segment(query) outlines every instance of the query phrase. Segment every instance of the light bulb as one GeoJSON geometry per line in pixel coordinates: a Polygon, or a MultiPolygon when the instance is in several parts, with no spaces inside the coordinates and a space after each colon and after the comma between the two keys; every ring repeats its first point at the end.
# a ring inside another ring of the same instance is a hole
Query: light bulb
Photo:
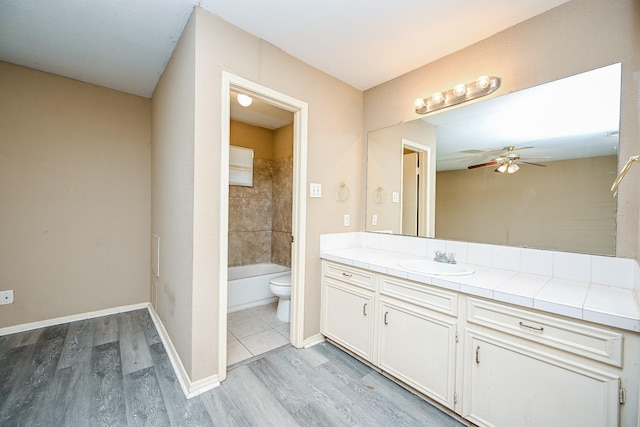
{"type": "Polygon", "coordinates": [[[419,98],[414,101],[415,110],[416,109],[421,109],[425,107],[427,107],[423,98],[419,98]]]}
{"type": "Polygon", "coordinates": [[[476,87],[479,89],[487,89],[485,88],[489,87],[490,81],[489,77],[485,75],[478,77],[478,79],[476,81],[476,87]]]}
{"type": "Polygon", "coordinates": [[[442,93],[440,92],[435,92],[431,97],[431,101],[436,104],[442,103],[444,101],[444,97],[442,93]]]}
{"type": "Polygon", "coordinates": [[[454,95],[458,97],[462,96],[466,94],[466,85],[462,84],[458,84],[454,87],[453,91],[454,95]]]}
{"type": "Polygon", "coordinates": [[[247,107],[251,105],[253,100],[252,99],[251,97],[245,94],[238,93],[237,98],[238,102],[241,106],[246,107],[247,107]]]}

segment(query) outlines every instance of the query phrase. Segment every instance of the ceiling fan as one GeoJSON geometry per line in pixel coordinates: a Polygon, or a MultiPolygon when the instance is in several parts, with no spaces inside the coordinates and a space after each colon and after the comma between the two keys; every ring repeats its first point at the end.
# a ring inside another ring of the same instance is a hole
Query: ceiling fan
{"type": "Polygon", "coordinates": [[[481,154],[492,155],[499,154],[499,156],[490,161],[482,163],[475,164],[468,166],[468,169],[472,169],[490,166],[497,166],[494,172],[501,173],[509,173],[509,174],[517,172],[520,168],[517,164],[526,164],[543,167],[547,165],[527,161],[518,153],[514,151],[519,150],[530,149],[534,147],[523,147],[507,146],[500,150],[497,150],[486,152],[475,150],[470,150],[464,151],[476,154],[483,153],[481,154]]]}

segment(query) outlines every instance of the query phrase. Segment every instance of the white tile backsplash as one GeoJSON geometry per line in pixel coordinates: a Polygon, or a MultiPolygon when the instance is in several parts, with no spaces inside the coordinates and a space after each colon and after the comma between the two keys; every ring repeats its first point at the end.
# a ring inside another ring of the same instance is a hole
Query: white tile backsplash
{"type": "Polygon", "coordinates": [[[553,252],[553,277],[557,278],[587,282],[591,281],[591,257],[590,255],[561,252],[553,252]]]}
{"type": "Polygon", "coordinates": [[[592,256],[592,263],[591,282],[594,283],[631,289],[634,284],[633,275],[635,260],[621,258],[598,256],[592,256]]]}
{"type": "Polygon", "coordinates": [[[521,251],[520,271],[524,273],[535,274],[545,276],[552,276],[553,270],[553,252],[551,251],[523,248],[521,251]]]}
{"type": "Polygon", "coordinates": [[[516,247],[500,246],[493,246],[492,251],[492,267],[509,270],[520,271],[521,257],[521,249],[516,247]]]}
{"type": "Polygon", "coordinates": [[[478,265],[491,266],[492,256],[492,245],[484,244],[472,243],[468,243],[468,263],[478,265]]]}
{"type": "Polygon", "coordinates": [[[415,237],[410,239],[410,245],[409,243],[410,250],[410,254],[415,256],[426,257],[428,256],[428,244],[429,240],[425,238],[419,238],[415,237]]]}

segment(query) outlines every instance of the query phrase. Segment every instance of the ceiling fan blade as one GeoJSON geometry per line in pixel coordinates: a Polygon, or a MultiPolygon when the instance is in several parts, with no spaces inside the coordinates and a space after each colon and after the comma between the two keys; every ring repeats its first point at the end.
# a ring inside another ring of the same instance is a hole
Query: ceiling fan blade
{"type": "Polygon", "coordinates": [[[468,169],[472,169],[484,167],[489,166],[497,165],[499,163],[495,160],[492,161],[468,166],[468,169]]]}
{"type": "Polygon", "coordinates": [[[522,163],[532,165],[543,167],[547,167],[547,165],[535,163],[524,161],[520,160],[519,163],[522,163]]]}

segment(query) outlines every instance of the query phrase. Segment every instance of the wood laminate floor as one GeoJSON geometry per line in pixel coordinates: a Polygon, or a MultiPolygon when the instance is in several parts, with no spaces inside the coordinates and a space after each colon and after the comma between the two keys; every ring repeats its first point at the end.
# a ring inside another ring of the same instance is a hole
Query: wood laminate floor
{"type": "Polygon", "coordinates": [[[230,367],[227,379],[219,387],[189,400],[184,397],[160,339],[146,309],[76,322],[0,337],[0,426],[133,426],[144,425],[167,426],[332,426],[344,425],[365,426],[462,426],[458,422],[330,344],[324,342],[304,351],[286,346],[230,367]]]}

